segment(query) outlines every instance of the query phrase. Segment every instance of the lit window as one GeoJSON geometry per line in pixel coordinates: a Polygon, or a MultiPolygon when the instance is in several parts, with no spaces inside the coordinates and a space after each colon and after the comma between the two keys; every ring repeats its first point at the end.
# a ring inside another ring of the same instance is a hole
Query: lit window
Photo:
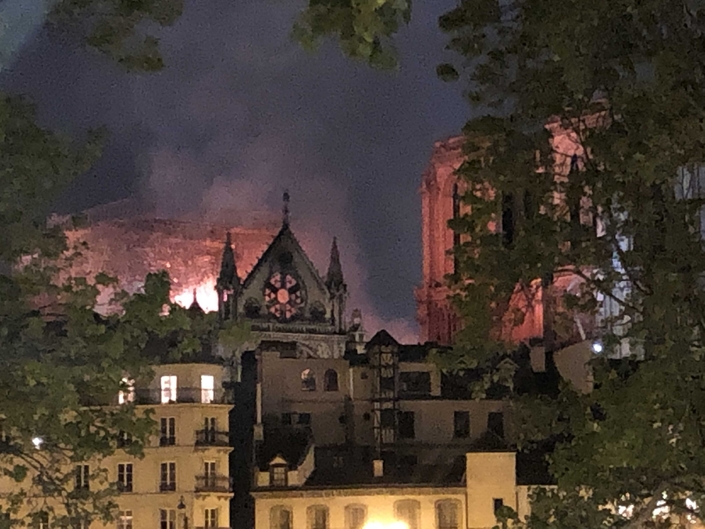
{"type": "Polygon", "coordinates": [[[270,529],[292,529],[292,512],[290,508],[282,506],[273,506],[270,511],[270,529]]]}
{"type": "Polygon", "coordinates": [[[160,491],[164,492],[176,490],[176,462],[165,462],[161,463],[160,470],[160,491]]]}
{"type": "Polygon", "coordinates": [[[419,529],[419,523],[420,503],[415,500],[401,500],[394,504],[395,515],[396,519],[406,524],[408,529],[419,529]]]}
{"type": "Polygon", "coordinates": [[[119,391],[118,396],[118,403],[123,404],[131,402],[134,402],[135,398],[134,380],[124,377],[121,381],[121,386],[124,388],[119,391]]]}
{"type": "Polygon", "coordinates": [[[160,529],[176,529],[176,510],[172,509],[160,509],[160,529]]]}
{"type": "Polygon", "coordinates": [[[75,490],[89,490],[89,474],[90,472],[89,465],[77,465],[75,471],[75,490]]]}
{"type": "Polygon", "coordinates": [[[283,487],[287,486],[287,467],[284,465],[272,465],[270,468],[271,486],[283,487]]]}
{"type": "Polygon", "coordinates": [[[161,403],[164,404],[177,401],[177,376],[173,375],[166,375],[161,377],[161,403]]]}
{"type": "Polygon", "coordinates": [[[204,517],[205,521],[205,529],[214,529],[219,527],[218,518],[218,508],[211,508],[209,509],[205,509],[204,517]]]}
{"type": "Polygon", "coordinates": [[[309,529],[329,529],[329,512],[328,507],[321,505],[309,506],[307,510],[308,518],[308,525],[309,529]]]}
{"type": "Polygon", "coordinates": [[[133,512],[130,510],[126,510],[124,511],[119,511],[117,521],[117,529],[133,529],[133,512]]]}
{"type": "Polygon", "coordinates": [[[118,489],[122,492],[133,492],[133,463],[119,463],[118,466],[118,489]]]}
{"type": "Polygon", "coordinates": [[[311,369],[305,369],[301,374],[301,387],[302,391],[316,391],[316,381],[314,373],[311,369]]]}
{"type": "Polygon", "coordinates": [[[336,371],[332,369],[330,369],[325,372],[324,377],[324,391],[334,392],[338,391],[339,387],[338,380],[338,375],[336,371]]]}
{"type": "Polygon", "coordinates": [[[201,375],[201,403],[212,403],[214,400],[214,377],[211,375],[201,375]]]}
{"type": "Polygon", "coordinates": [[[349,505],[345,507],[346,529],[361,529],[365,526],[367,511],[365,505],[349,505]]]}
{"type": "Polygon", "coordinates": [[[460,525],[459,520],[459,513],[460,511],[458,502],[454,500],[443,500],[436,503],[436,525],[437,529],[458,529],[460,525]]]}

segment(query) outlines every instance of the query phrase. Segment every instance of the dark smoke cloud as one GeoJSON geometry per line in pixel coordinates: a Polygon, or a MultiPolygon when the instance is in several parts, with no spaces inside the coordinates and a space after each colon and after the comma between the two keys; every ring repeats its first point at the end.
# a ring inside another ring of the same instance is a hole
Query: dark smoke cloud
{"type": "Polygon", "coordinates": [[[98,56],[54,43],[43,33],[24,52],[14,69],[1,79],[5,88],[31,93],[38,102],[44,121],[73,133],[98,124],[106,124],[113,134],[103,161],[62,200],[63,210],[77,210],[119,198],[139,196],[141,204],[162,216],[233,222],[280,208],[282,190],[290,189],[293,228],[323,273],[333,235],[338,236],[353,307],[362,307],[370,331],[384,325],[405,340],[414,338],[413,288],[420,279],[420,205],[417,189],[434,140],[457,132],[468,115],[458,91],[435,80],[434,66],[442,60],[443,37],[436,28],[436,17],[455,3],[449,0],[417,4],[412,26],[400,36],[401,67],[398,73],[378,72],[343,58],[334,45],[327,45],[314,55],[306,54],[288,36],[298,5],[292,2],[256,0],[189,2],[182,20],[162,34],[168,68],[154,75],[126,75],[98,56]]]}

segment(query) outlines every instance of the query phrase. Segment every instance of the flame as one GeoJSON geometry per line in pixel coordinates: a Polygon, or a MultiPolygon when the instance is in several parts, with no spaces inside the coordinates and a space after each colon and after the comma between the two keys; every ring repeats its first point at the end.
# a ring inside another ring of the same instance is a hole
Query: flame
{"type": "Polygon", "coordinates": [[[201,308],[206,312],[210,312],[217,311],[218,307],[218,301],[217,294],[215,290],[215,279],[211,278],[199,284],[193,285],[179,285],[178,291],[174,289],[172,284],[172,301],[186,308],[190,307],[194,299],[194,290],[196,295],[196,299],[201,308]]]}

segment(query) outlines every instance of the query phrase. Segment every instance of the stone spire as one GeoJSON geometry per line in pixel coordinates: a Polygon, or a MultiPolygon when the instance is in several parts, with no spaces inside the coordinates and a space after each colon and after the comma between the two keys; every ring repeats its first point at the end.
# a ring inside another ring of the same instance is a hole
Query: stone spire
{"type": "Polygon", "coordinates": [[[231,235],[228,231],[223,251],[220,272],[216,284],[216,290],[218,294],[218,302],[219,316],[222,321],[235,319],[237,315],[237,300],[240,288],[240,283],[236,267],[234,252],[232,246],[231,235]]]}
{"type": "Polygon", "coordinates": [[[326,274],[325,284],[330,294],[331,306],[331,322],[335,327],[337,332],[345,332],[345,304],[347,296],[347,287],[344,280],[336,238],[334,238],[332,243],[330,259],[327,275],[326,274]]]}
{"type": "Polygon", "coordinates": [[[290,213],[289,208],[290,196],[288,190],[285,190],[283,194],[282,222],[282,227],[288,227],[290,220],[290,213]]]}
{"type": "Polygon", "coordinates": [[[226,235],[226,239],[223,251],[219,276],[217,280],[216,289],[225,290],[233,290],[235,285],[239,285],[239,280],[236,267],[234,252],[232,246],[231,235],[229,231],[226,235]]]}
{"type": "Polygon", "coordinates": [[[345,288],[344,280],[337,243],[337,239],[334,237],[331,249],[329,265],[326,277],[325,283],[331,293],[336,292],[342,288],[345,288]]]}
{"type": "Polygon", "coordinates": [[[191,304],[188,309],[189,313],[193,314],[204,313],[204,312],[197,300],[197,291],[194,287],[193,292],[193,300],[191,304]]]}

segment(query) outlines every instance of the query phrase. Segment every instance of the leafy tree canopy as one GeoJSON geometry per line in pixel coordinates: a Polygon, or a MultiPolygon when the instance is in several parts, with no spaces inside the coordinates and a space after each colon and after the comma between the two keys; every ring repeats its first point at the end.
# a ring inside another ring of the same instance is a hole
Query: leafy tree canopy
{"type": "Polygon", "coordinates": [[[606,351],[593,361],[594,391],[585,395],[565,386],[558,398],[519,402],[525,444],[550,437],[557,445],[549,460],[558,488],[539,494],[531,517],[521,523],[529,528],[644,527],[698,518],[705,499],[705,374],[702,340],[705,322],[702,177],[705,158],[705,6],[698,1],[464,0],[439,20],[459,61],[439,67],[439,76],[468,83],[468,98],[480,115],[465,127],[467,160],[460,171],[467,188],[464,200],[469,211],[453,227],[463,234],[455,300],[466,321],[455,361],[472,364],[485,361],[510,347],[496,330],[506,323],[511,298],[518,293],[543,293],[540,303],[554,317],[544,344],[553,349],[570,342],[577,315],[594,315],[595,327],[587,330],[587,338],[601,338],[606,351]],[[631,363],[606,358],[628,353],[637,355],[631,363]],[[674,515],[653,521],[653,509],[674,515]],[[569,289],[556,287],[565,276],[571,278],[569,289]]]}

